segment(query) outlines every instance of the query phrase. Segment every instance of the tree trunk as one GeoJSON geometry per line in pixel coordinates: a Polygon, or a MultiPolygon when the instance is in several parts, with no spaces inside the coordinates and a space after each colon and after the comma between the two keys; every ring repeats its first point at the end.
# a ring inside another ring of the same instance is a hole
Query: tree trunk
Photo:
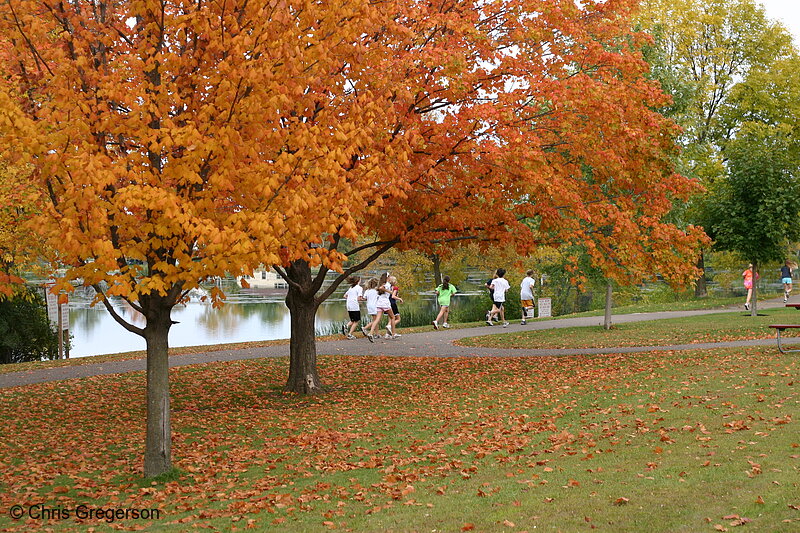
{"type": "Polygon", "coordinates": [[[695,287],[695,297],[707,297],[707,282],[705,273],[704,258],[704,254],[703,250],[700,250],[700,255],[697,262],[697,267],[701,272],[701,276],[697,279],[695,287]]]}
{"type": "Polygon", "coordinates": [[[432,262],[434,277],[434,286],[438,286],[442,284],[441,262],[441,258],[436,254],[432,254],[429,258],[432,262]]]}
{"type": "Polygon", "coordinates": [[[171,306],[165,309],[159,308],[149,310],[144,335],[147,347],[147,412],[146,443],[144,463],[144,477],[156,476],[172,469],[171,456],[170,393],[169,388],[168,335],[172,323],[170,316],[171,306]]]}
{"type": "Polygon", "coordinates": [[[751,311],[751,317],[757,317],[758,314],[757,309],[757,300],[758,296],[757,289],[757,280],[758,264],[756,260],[751,261],[753,265],[752,272],[752,288],[751,311]]]}
{"type": "Polygon", "coordinates": [[[605,330],[611,330],[612,301],[613,291],[612,283],[608,280],[607,285],[605,304],[604,327],[605,330]]]}
{"type": "Polygon", "coordinates": [[[318,394],[324,392],[317,370],[315,334],[315,318],[318,305],[311,284],[311,272],[307,263],[300,261],[296,261],[286,270],[289,277],[297,286],[290,284],[286,300],[286,304],[289,309],[291,320],[290,361],[289,376],[285,387],[286,391],[293,392],[304,395],[318,394]]]}

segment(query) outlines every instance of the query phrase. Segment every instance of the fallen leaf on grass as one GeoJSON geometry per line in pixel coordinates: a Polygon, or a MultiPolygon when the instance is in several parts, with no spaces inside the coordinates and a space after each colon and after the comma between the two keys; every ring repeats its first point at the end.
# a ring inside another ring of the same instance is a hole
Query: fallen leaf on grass
{"type": "Polygon", "coordinates": [[[777,425],[782,425],[790,423],[792,419],[791,415],[787,415],[783,417],[777,417],[772,419],[772,422],[777,425]]]}
{"type": "Polygon", "coordinates": [[[624,497],[619,497],[621,498],[617,498],[614,502],[614,506],[615,505],[621,506],[627,504],[629,501],[629,499],[624,497]]]}

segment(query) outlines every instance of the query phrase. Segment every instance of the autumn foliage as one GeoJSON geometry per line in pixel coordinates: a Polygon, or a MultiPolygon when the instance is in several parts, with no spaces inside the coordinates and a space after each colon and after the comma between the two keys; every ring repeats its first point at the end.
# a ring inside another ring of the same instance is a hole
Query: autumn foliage
{"type": "Polygon", "coordinates": [[[373,234],[406,247],[430,248],[466,233],[524,243],[522,251],[542,241],[591,240],[599,248],[593,257],[610,266],[611,241],[622,263],[642,251],[643,241],[683,249],[693,243],[660,221],[673,199],[685,197],[693,185],[670,172],[673,127],[650,108],[665,101],[657,85],[644,78],[647,68],[636,48],[643,41],[626,30],[633,1],[587,2],[581,10],[572,1],[480,3],[372,3],[356,0],[331,6],[324,3],[196,3],[123,2],[80,10],[81,3],[50,5],[43,1],[12,1],[2,21],[3,121],[6,141],[21,159],[35,163],[37,175],[53,200],[40,229],[59,247],[62,262],[73,266],[68,278],[108,282],[108,294],[137,299],[139,295],[189,289],[205,278],[298,259],[339,270],[344,257],[329,241],[373,234]],[[146,271],[130,266],[129,259],[147,262],[146,271]],[[602,230],[605,239],[589,238],[602,230]]]}

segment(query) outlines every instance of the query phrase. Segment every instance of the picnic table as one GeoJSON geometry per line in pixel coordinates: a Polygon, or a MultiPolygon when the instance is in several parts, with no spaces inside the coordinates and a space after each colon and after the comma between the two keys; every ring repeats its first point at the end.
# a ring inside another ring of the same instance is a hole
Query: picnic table
{"type": "MultiPolygon", "coordinates": [[[[784,330],[791,329],[800,329],[800,324],[775,324],[768,327],[776,329],[777,339],[777,344],[780,352],[783,353],[795,352],[800,351],[800,349],[784,349],[781,342],[781,334],[784,330]]],[[[800,310],[800,303],[788,303],[784,305],[787,307],[794,308],[800,310]]]]}

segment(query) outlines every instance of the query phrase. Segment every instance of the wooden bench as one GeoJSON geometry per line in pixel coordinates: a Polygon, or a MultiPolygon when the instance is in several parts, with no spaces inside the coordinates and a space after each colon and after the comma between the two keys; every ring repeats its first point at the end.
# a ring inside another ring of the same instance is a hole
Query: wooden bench
{"type": "Polygon", "coordinates": [[[783,353],[796,352],[800,351],[800,349],[784,349],[781,342],[781,334],[784,330],[789,329],[800,329],[800,324],[780,324],[776,325],[772,325],[768,326],[775,329],[777,333],[777,344],[780,352],[783,353]]]}

